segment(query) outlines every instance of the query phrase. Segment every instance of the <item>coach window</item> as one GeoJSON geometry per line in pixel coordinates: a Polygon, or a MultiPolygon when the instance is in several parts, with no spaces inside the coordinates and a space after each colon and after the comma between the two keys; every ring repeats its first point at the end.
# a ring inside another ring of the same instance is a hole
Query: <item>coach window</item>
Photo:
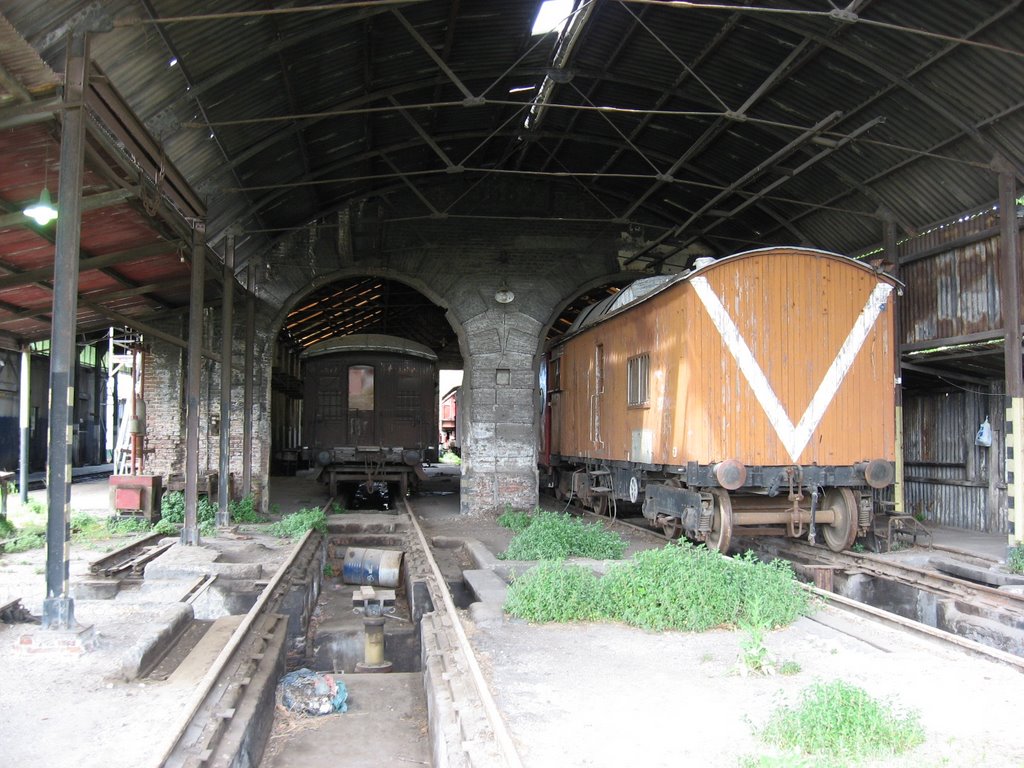
{"type": "Polygon", "coordinates": [[[629,407],[643,407],[649,405],[649,355],[645,354],[629,358],[627,362],[627,378],[628,382],[627,395],[629,407]]]}
{"type": "Polygon", "coordinates": [[[374,368],[370,366],[357,365],[349,367],[348,380],[349,384],[348,401],[349,411],[356,410],[370,411],[374,410],[374,368]]]}

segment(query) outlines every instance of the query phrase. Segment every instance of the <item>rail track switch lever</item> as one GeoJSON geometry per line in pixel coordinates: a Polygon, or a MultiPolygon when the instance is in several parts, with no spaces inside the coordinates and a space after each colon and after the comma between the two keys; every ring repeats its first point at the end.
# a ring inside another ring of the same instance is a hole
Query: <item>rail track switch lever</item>
{"type": "Polygon", "coordinates": [[[354,612],[363,615],[364,633],[364,660],[356,664],[356,672],[387,672],[392,670],[392,663],[384,659],[384,630],[385,616],[395,612],[395,591],[391,589],[380,589],[364,585],[353,592],[354,612]]]}

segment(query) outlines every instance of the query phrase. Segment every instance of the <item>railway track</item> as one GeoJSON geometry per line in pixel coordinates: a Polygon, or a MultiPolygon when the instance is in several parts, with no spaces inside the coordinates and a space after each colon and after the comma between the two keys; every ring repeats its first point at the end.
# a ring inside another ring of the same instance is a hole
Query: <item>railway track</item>
{"type": "MultiPolygon", "coordinates": [[[[909,563],[897,558],[849,551],[839,553],[795,539],[758,537],[735,540],[734,550],[750,550],[789,561],[797,572],[815,583],[804,587],[840,610],[860,615],[960,647],[976,655],[988,657],[1024,671],[1024,594],[1003,590],[930,567],[909,563]],[[904,597],[904,604],[893,610],[886,610],[836,592],[836,582],[851,576],[864,576],[900,586],[904,593],[929,595],[925,598],[904,597]],[[931,625],[941,623],[944,617],[949,626],[945,628],[931,625]],[[913,614],[904,616],[897,609],[913,614]]],[[[596,518],[653,540],[667,541],[671,538],[651,529],[643,519],[610,518],[572,503],[574,512],[596,518]]],[[[991,566],[993,561],[947,549],[939,549],[977,567],[991,566]]]]}
{"type": "MultiPolygon", "coordinates": [[[[288,560],[282,565],[199,684],[187,708],[187,715],[167,745],[160,765],[176,768],[246,764],[254,755],[234,756],[228,751],[234,742],[246,742],[243,730],[252,727],[269,734],[277,681],[284,672],[284,646],[290,637],[287,601],[294,603],[296,572],[306,570],[303,578],[322,574],[331,534],[310,532],[297,544],[288,560]]],[[[453,596],[411,507],[404,503],[409,520],[405,551],[409,572],[408,598],[421,584],[429,595],[430,612],[423,616],[423,673],[431,710],[431,727],[442,731],[433,735],[435,762],[440,751],[444,764],[464,764],[452,752],[465,752],[470,756],[465,764],[494,766],[498,768],[521,768],[521,762],[480,669],[478,661],[457,615],[453,596]]],[[[389,524],[390,536],[400,535],[405,523],[389,524]]],[[[315,604],[318,599],[306,592],[305,602],[315,604]]],[[[358,539],[372,538],[375,534],[353,534],[358,539]]]]}
{"type": "Polygon", "coordinates": [[[934,569],[911,564],[900,560],[867,553],[847,552],[836,553],[796,540],[768,539],[748,540],[741,542],[750,548],[767,552],[796,564],[871,575],[928,591],[941,597],[967,602],[976,607],[1005,612],[1024,622],[1024,595],[996,588],[934,569]]]}
{"type": "MultiPolygon", "coordinates": [[[[233,763],[223,755],[222,744],[237,738],[243,729],[255,727],[270,731],[267,715],[253,727],[254,712],[269,699],[271,713],[276,682],[282,673],[288,618],[282,615],[297,570],[322,571],[326,538],[311,532],[297,545],[288,561],[279,569],[237,631],[197,687],[188,707],[188,716],[166,749],[162,766],[227,766],[233,763]]],[[[429,591],[431,609],[423,616],[423,637],[434,631],[444,638],[432,650],[424,638],[423,675],[428,697],[437,697],[442,689],[441,700],[431,699],[431,732],[436,766],[458,764],[447,750],[473,749],[486,751],[486,757],[477,756],[469,763],[520,768],[521,762],[458,617],[452,593],[431,550],[431,544],[418,521],[413,505],[404,505],[410,521],[406,530],[406,559],[411,561],[409,577],[429,591]],[[437,720],[447,719],[453,734],[433,734],[437,720]],[[458,733],[476,732],[479,737],[468,741],[458,733]]],[[[777,547],[779,556],[810,561],[812,566],[862,573],[936,591],[961,601],[980,600],[991,606],[1009,606],[1024,618],[1024,599],[912,565],[860,553],[836,553],[790,540],[756,539],[756,544],[777,547]]],[[[836,608],[889,624],[1000,662],[1024,672],[1024,658],[1007,653],[836,594],[809,586],[810,590],[836,608]]],[[[628,519],[607,518],[576,507],[576,511],[600,518],[656,545],[669,539],[663,534],[628,519]]],[[[828,616],[811,619],[828,625],[828,616]]],[[[833,627],[848,634],[849,628],[833,627]]]]}

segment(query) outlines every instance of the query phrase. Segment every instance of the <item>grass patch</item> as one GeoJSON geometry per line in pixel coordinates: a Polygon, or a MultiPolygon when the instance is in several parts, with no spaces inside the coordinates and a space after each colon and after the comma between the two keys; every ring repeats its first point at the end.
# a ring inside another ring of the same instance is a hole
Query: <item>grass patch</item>
{"type": "MultiPolygon", "coordinates": [[[[599,579],[587,569],[560,563],[545,563],[515,579],[509,587],[505,611],[514,616],[536,622],[603,620],[616,621],[651,630],[703,631],[721,626],[739,626],[766,629],[783,626],[811,610],[808,594],[800,588],[789,565],[783,562],[761,563],[751,553],[731,560],[703,547],[684,542],[670,544],[662,549],[641,552],[631,561],[618,566],[599,579]],[[563,603],[573,610],[550,607],[553,602],[563,603]]],[[[538,525],[539,515],[525,532],[531,531],[538,525]]]]}
{"type": "MultiPolygon", "coordinates": [[[[184,492],[172,491],[163,495],[161,503],[161,522],[166,521],[167,525],[179,526],[184,524],[185,514],[184,492]]],[[[267,522],[265,518],[255,510],[254,498],[250,495],[240,500],[229,501],[229,521],[237,523],[256,523],[267,522]]],[[[218,505],[205,497],[199,497],[196,508],[199,531],[201,536],[213,536],[216,532],[216,517],[218,505]]],[[[157,531],[171,533],[170,529],[157,531]]]]}
{"type": "Polygon", "coordinates": [[[505,512],[497,518],[498,525],[509,529],[518,534],[525,530],[529,526],[532,521],[530,514],[521,510],[514,510],[511,506],[507,506],[505,512]]]}
{"type": "Polygon", "coordinates": [[[815,757],[819,766],[849,766],[863,760],[898,755],[924,742],[924,731],[916,712],[899,712],[889,705],[874,699],[862,689],[838,680],[825,683],[816,683],[803,691],[800,703],[793,707],[781,707],[773,713],[760,735],[765,742],[801,754],[815,757]]]}
{"type": "Polygon", "coordinates": [[[1017,574],[1024,574],[1024,545],[1018,545],[1009,550],[1007,558],[1007,565],[1009,572],[1017,574]]]}
{"type": "Polygon", "coordinates": [[[513,538],[505,552],[498,555],[498,559],[517,560],[559,560],[571,557],[580,557],[598,559],[621,559],[627,543],[617,534],[606,530],[601,523],[586,523],[569,515],[536,509],[528,522],[516,517],[514,512],[508,511],[501,516],[511,523],[523,526],[522,530],[513,538]]]}
{"type": "Polygon", "coordinates": [[[461,460],[460,456],[449,450],[442,453],[439,459],[440,463],[455,465],[461,465],[461,460]]]}
{"type": "Polygon", "coordinates": [[[539,564],[520,578],[515,579],[508,592],[505,609],[509,614],[537,622],[563,622],[591,620],[600,618],[598,611],[600,600],[599,581],[593,572],[583,566],[552,561],[546,561],[539,564]]]}
{"type": "Polygon", "coordinates": [[[4,545],[1,551],[7,554],[17,553],[42,548],[46,543],[46,530],[45,525],[33,523],[19,528],[10,541],[4,545]]]}
{"type": "Polygon", "coordinates": [[[272,535],[284,538],[298,538],[311,529],[316,530],[322,533],[326,531],[327,525],[325,512],[318,508],[303,508],[294,513],[285,516],[280,521],[273,523],[267,531],[272,535]]]}

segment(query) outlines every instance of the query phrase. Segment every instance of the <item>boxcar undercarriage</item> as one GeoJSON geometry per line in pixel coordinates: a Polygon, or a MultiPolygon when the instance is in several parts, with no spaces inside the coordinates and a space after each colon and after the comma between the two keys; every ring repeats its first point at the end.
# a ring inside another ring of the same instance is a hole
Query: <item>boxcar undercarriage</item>
{"type": "Polygon", "coordinates": [[[545,482],[562,500],[576,499],[599,514],[616,517],[620,504],[638,505],[651,526],[662,530],[670,539],[682,536],[727,553],[735,536],[770,536],[805,537],[812,541],[821,541],[833,551],[847,550],[870,525],[873,513],[872,488],[883,488],[892,483],[893,464],[879,461],[849,466],[788,466],[746,467],[735,461],[703,466],[693,462],[683,467],[673,467],[553,457],[545,482]]]}

